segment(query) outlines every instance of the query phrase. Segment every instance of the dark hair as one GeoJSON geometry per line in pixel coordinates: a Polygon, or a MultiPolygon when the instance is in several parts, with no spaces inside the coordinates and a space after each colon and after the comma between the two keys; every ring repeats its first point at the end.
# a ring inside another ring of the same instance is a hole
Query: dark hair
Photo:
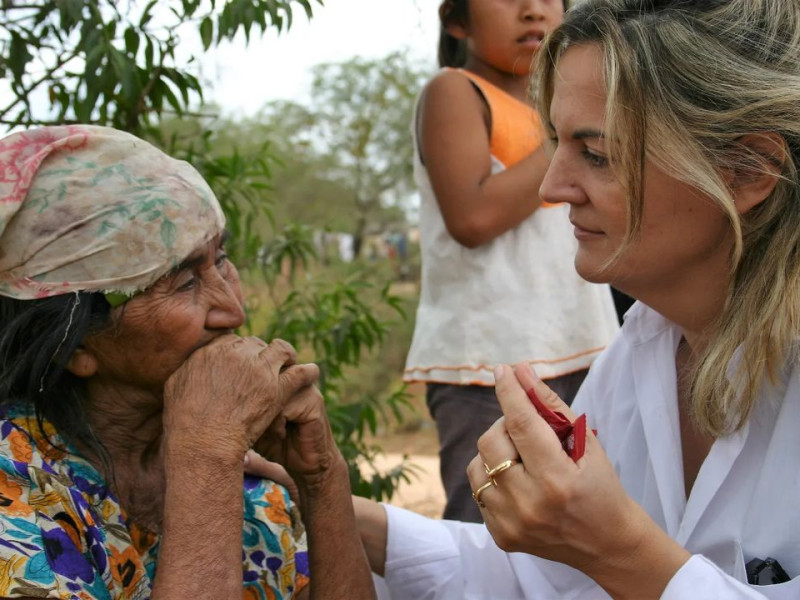
{"type": "Polygon", "coordinates": [[[34,300],[20,300],[0,296],[0,406],[15,403],[32,404],[38,425],[44,436],[43,420],[51,422],[61,437],[71,442],[78,442],[99,458],[107,470],[110,465],[107,452],[92,430],[85,413],[86,388],[84,380],[67,370],[67,363],[86,335],[100,330],[108,323],[111,308],[102,293],[79,292],[34,300]]]}
{"type": "MultiPolygon", "coordinates": [[[[464,42],[448,34],[445,27],[450,23],[466,24],[469,19],[468,0],[444,0],[441,4],[439,10],[441,25],[438,46],[438,61],[439,67],[459,68],[464,66],[467,57],[466,46],[464,42]]],[[[569,7],[571,0],[562,0],[565,12],[569,7]]]]}

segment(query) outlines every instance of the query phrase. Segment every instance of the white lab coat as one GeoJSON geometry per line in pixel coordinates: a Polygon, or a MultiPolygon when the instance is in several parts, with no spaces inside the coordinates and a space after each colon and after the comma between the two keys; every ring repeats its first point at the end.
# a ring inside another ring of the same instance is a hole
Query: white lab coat
{"type": "MultiPolygon", "coordinates": [[[[715,442],[701,468],[687,503],[684,490],[674,357],[681,335],[680,329],[647,306],[638,303],[628,312],[622,331],[594,365],[574,404],[575,413],[586,413],[627,491],[661,527],[694,555],[677,573],[663,594],[662,600],[703,600],[765,598],[800,598],[800,366],[787,366],[778,385],[765,385],[750,422],[739,432],[715,442]],[[746,584],[745,563],[754,557],[777,559],[793,580],[782,584],[755,587],[746,584]]],[[[569,567],[524,554],[507,554],[497,548],[484,525],[432,520],[387,505],[389,518],[386,581],[393,599],[585,599],[608,598],[604,591],[585,575],[569,567]]]]}

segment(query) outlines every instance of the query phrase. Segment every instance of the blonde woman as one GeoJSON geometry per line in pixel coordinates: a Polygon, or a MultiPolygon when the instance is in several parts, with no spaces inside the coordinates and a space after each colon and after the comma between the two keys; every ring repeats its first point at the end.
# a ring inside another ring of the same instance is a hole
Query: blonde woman
{"type": "Polygon", "coordinates": [[[526,367],[499,366],[494,375],[504,415],[481,439],[467,473],[487,526],[424,519],[393,508],[357,502],[360,526],[374,570],[384,575],[394,598],[450,598],[800,598],[800,475],[800,368],[796,351],[800,320],[800,3],[786,0],[588,0],[570,12],[539,53],[537,98],[541,115],[548,115],[553,154],[540,191],[546,202],[567,202],[579,247],[574,265],[587,280],[610,283],[638,299],[616,340],[595,363],[571,411],[526,367]],[[587,430],[585,454],[574,462],[528,400],[527,389],[572,420],[584,412],[597,437],[587,430]]]}

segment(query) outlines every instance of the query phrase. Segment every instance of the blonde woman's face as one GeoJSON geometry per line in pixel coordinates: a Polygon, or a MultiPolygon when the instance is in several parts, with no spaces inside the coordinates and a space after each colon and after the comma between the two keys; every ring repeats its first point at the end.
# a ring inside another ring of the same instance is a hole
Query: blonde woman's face
{"type": "Polygon", "coordinates": [[[558,62],[550,111],[551,134],[557,143],[540,191],[544,200],[551,203],[564,202],[570,204],[570,219],[579,245],[574,264],[580,275],[589,281],[610,283],[646,303],[657,304],[659,298],[703,292],[703,287],[727,281],[727,263],[732,242],[730,227],[722,211],[694,188],[668,175],[650,163],[645,165],[645,194],[641,236],[610,266],[608,261],[623,244],[626,232],[627,206],[625,190],[608,164],[604,125],[606,102],[601,51],[596,45],[588,44],[570,48],[558,62]]]}

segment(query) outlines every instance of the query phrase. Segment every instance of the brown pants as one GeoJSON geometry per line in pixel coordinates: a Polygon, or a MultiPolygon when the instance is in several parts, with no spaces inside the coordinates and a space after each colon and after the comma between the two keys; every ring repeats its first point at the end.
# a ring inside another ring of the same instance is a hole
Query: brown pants
{"type": "MultiPolygon", "coordinates": [[[[428,384],[426,388],[426,400],[430,413],[436,424],[440,443],[440,472],[447,500],[443,515],[445,519],[473,522],[482,522],[481,514],[471,495],[472,491],[466,475],[466,468],[477,453],[477,440],[502,414],[495,392],[494,387],[478,386],[464,386],[444,384],[428,384]]],[[[568,405],[572,402],[588,370],[582,370],[563,376],[545,381],[568,405]]]]}

